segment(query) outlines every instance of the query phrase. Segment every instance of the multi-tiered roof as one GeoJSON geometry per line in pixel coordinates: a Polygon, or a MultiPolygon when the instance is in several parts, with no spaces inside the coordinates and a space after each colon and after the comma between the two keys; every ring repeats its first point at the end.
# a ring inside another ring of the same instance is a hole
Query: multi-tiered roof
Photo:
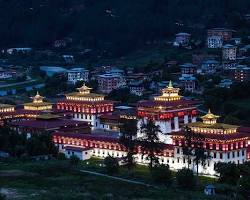
{"type": "Polygon", "coordinates": [[[171,81],[169,81],[169,83],[168,87],[167,87],[163,89],[162,90],[162,95],[160,96],[154,97],[154,100],[157,101],[176,101],[181,99],[181,95],[180,97],[179,92],[180,89],[178,88],[174,88],[171,81]]]}
{"type": "Polygon", "coordinates": [[[89,92],[93,89],[89,87],[87,87],[84,83],[83,86],[79,88],[77,88],[78,92],[76,92],[70,93],[65,95],[67,100],[78,101],[103,101],[104,99],[104,95],[100,94],[93,93],[89,92]]]}
{"type": "Polygon", "coordinates": [[[33,101],[29,103],[25,103],[24,106],[24,110],[41,111],[51,110],[52,108],[52,103],[46,102],[44,102],[45,97],[41,96],[37,91],[37,94],[34,96],[30,98],[33,100],[33,101]]]}
{"type": "Polygon", "coordinates": [[[65,95],[67,99],[63,99],[57,102],[57,109],[60,110],[72,111],[75,113],[87,113],[91,114],[104,113],[113,111],[113,102],[108,100],[104,100],[104,95],[101,94],[91,93],[92,88],[88,87],[84,84],[83,83],[83,87],[77,88],[78,92],[76,92],[70,93],[65,95]]]}

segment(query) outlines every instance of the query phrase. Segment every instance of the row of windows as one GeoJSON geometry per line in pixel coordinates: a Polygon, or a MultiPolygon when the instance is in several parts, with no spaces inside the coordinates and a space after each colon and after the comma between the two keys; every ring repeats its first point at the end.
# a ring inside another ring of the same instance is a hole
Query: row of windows
{"type": "MultiPolygon", "coordinates": [[[[227,159],[238,157],[246,155],[245,154],[245,150],[241,150],[241,151],[228,152],[227,155],[227,159]]],[[[215,152],[213,154],[213,158],[216,158],[223,159],[223,153],[219,153],[215,152]]],[[[182,153],[180,148],[177,148],[177,154],[181,154],[182,153]]]]}

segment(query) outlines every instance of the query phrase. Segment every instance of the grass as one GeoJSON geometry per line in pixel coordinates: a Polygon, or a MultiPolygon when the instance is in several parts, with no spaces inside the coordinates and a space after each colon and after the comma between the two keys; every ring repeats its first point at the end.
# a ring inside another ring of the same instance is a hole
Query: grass
{"type": "MultiPolygon", "coordinates": [[[[18,161],[6,163],[0,163],[0,187],[4,188],[9,194],[9,199],[49,200],[51,199],[56,200],[80,200],[89,199],[87,200],[96,199],[96,200],[103,199],[114,199],[118,200],[135,199],[161,199],[186,200],[211,199],[204,195],[202,191],[183,191],[174,186],[168,187],[159,186],[158,188],[149,187],[133,184],[98,176],[81,173],[77,170],[78,168],[93,169],[93,166],[103,170],[103,167],[97,167],[96,164],[100,164],[102,160],[95,159],[91,159],[88,165],[84,162],[80,164],[77,168],[70,166],[68,161],[57,161],[23,162],[18,161]],[[19,173],[16,174],[9,170],[19,170],[19,173]],[[6,175],[1,177],[1,174],[5,174],[6,175]]],[[[135,170],[136,176],[145,178],[146,173],[148,176],[148,170],[146,166],[137,166],[135,170]]],[[[122,168],[119,176],[124,176],[127,172],[122,168]]],[[[213,197],[212,199],[226,199],[218,195],[218,197],[213,197]]]]}

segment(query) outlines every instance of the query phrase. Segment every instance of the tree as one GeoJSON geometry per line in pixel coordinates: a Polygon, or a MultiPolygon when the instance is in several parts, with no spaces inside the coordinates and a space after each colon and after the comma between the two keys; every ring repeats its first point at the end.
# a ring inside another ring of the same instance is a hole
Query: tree
{"type": "Polygon", "coordinates": [[[70,157],[70,164],[75,166],[78,165],[78,164],[80,160],[77,156],[73,155],[70,157]]]}
{"type": "Polygon", "coordinates": [[[216,163],[215,167],[215,171],[220,174],[218,181],[222,183],[230,184],[232,185],[236,185],[240,177],[240,171],[236,164],[234,163],[224,163],[218,162],[220,163],[216,163]]]}
{"type": "Polygon", "coordinates": [[[153,121],[151,120],[148,121],[141,126],[140,130],[143,136],[142,137],[138,139],[140,143],[142,152],[143,152],[143,157],[146,153],[146,159],[149,160],[149,168],[151,173],[154,165],[159,163],[158,158],[156,155],[162,151],[163,147],[162,143],[159,140],[158,134],[161,133],[159,126],[155,125],[153,121]]]}
{"type": "Polygon", "coordinates": [[[120,142],[126,149],[127,154],[123,159],[129,171],[133,170],[132,169],[135,165],[134,156],[135,152],[135,148],[136,142],[134,138],[136,136],[137,132],[137,121],[133,119],[122,119],[121,122],[121,133],[120,142]]]}
{"type": "Polygon", "coordinates": [[[168,185],[172,183],[172,174],[169,168],[169,165],[165,165],[161,164],[163,165],[155,165],[157,166],[153,167],[152,174],[153,179],[156,183],[165,184],[163,185],[168,185]]]}
{"type": "Polygon", "coordinates": [[[203,166],[205,166],[207,163],[207,161],[210,157],[209,152],[205,149],[204,144],[204,136],[202,134],[198,133],[195,133],[193,134],[194,138],[193,137],[194,145],[194,151],[193,158],[194,156],[194,161],[196,164],[196,169],[197,177],[199,174],[199,164],[203,166]]]}
{"type": "Polygon", "coordinates": [[[210,158],[209,153],[204,147],[204,137],[202,134],[198,133],[194,133],[190,128],[186,126],[184,130],[184,141],[183,152],[184,156],[186,156],[188,160],[188,170],[190,167],[191,158],[192,158],[196,165],[196,171],[198,177],[199,169],[199,165],[200,163],[203,167],[204,166],[207,164],[207,160],[210,158]]]}
{"type": "Polygon", "coordinates": [[[180,170],[176,173],[176,179],[178,186],[184,189],[190,189],[194,188],[194,187],[196,183],[196,181],[192,170],[185,168],[184,168],[180,170]]]}
{"type": "Polygon", "coordinates": [[[106,170],[107,174],[112,175],[116,173],[118,173],[119,169],[119,164],[117,159],[113,157],[109,156],[104,159],[104,163],[106,170]]]}
{"type": "Polygon", "coordinates": [[[184,143],[185,141],[183,148],[182,147],[183,153],[183,154],[186,158],[187,156],[188,165],[188,169],[190,168],[190,164],[191,160],[190,158],[193,154],[193,148],[192,144],[193,134],[191,130],[192,129],[187,126],[185,126],[184,131],[184,143]]]}

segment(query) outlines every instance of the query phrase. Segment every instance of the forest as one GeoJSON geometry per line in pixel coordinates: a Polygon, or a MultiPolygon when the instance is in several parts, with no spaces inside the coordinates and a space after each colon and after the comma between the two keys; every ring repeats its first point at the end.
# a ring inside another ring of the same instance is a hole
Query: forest
{"type": "Polygon", "coordinates": [[[37,48],[48,48],[52,47],[54,41],[66,38],[72,38],[72,48],[84,49],[88,48],[101,50],[105,52],[112,52],[116,56],[120,56],[132,50],[143,48],[146,44],[150,44],[165,40],[180,31],[186,31],[197,37],[205,37],[206,28],[217,27],[229,27],[237,30],[238,34],[250,34],[247,30],[248,22],[243,18],[250,11],[250,1],[248,0],[175,0],[125,0],[102,0],[28,0],[0,0],[0,47],[4,48],[9,47],[26,46],[37,48]]]}

